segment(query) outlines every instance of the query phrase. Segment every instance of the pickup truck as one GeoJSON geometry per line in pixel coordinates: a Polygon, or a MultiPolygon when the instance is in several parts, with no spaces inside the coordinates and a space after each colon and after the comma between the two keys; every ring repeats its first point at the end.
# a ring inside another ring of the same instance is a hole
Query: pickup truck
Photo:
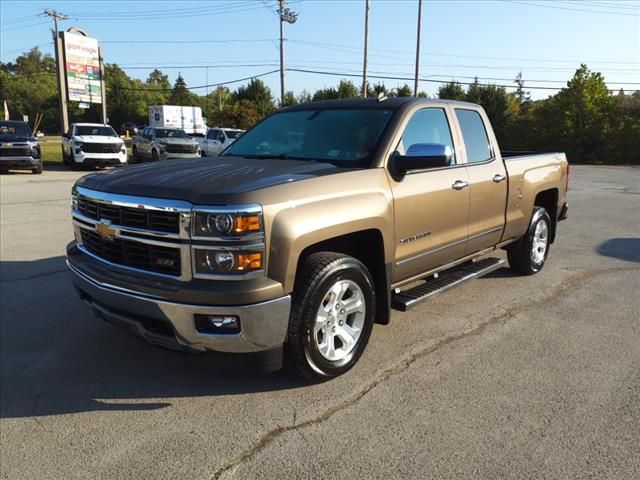
{"type": "Polygon", "coordinates": [[[67,246],[67,263],[79,295],[100,318],[124,327],[156,345],[191,351],[253,352],[274,349],[283,354],[284,364],[310,381],[322,381],[344,373],[355,364],[364,351],[374,324],[388,324],[391,309],[404,311],[440,292],[501,267],[506,260],[486,255],[505,248],[511,270],[528,276],[542,270],[557,233],[558,221],[566,217],[569,168],[564,153],[502,155],[485,112],[477,104],[403,97],[388,99],[356,99],[321,101],[284,108],[255,125],[218,157],[140,166],[79,179],[72,189],[72,211],[75,240],[67,246]]]}
{"type": "Polygon", "coordinates": [[[205,137],[196,139],[201,146],[201,156],[215,156],[222,152],[226,148],[244,133],[244,130],[223,128],[209,128],[205,137]]]}
{"type": "Polygon", "coordinates": [[[62,136],[61,143],[63,163],[73,169],[85,167],[91,168],[109,166],[126,166],[128,160],[126,147],[124,142],[110,125],[93,123],[72,123],[68,131],[62,136]]]}
{"type": "Polygon", "coordinates": [[[40,147],[30,127],[26,122],[5,120],[7,121],[0,121],[0,172],[4,173],[12,169],[26,169],[31,170],[33,174],[41,174],[43,170],[43,165],[40,147]]]}
{"type": "Polygon", "coordinates": [[[182,129],[169,128],[145,127],[139,134],[133,137],[132,142],[132,155],[135,161],[140,162],[146,160],[156,161],[160,160],[184,158],[200,157],[200,146],[197,141],[191,139],[182,129]]]}

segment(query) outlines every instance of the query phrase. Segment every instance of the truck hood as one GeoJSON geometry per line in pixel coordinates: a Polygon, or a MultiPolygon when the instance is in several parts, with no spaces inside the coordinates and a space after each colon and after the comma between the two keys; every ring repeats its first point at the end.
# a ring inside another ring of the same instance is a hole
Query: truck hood
{"type": "Polygon", "coordinates": [[[123,140],[117,137],[113,137],[97,135],[85,135],[79,136],[77,135],[73,137],[73,140],[79,142],[93,143],[110,144],[119,143],[124,143],[123,140]]]}
{"type": "Polygon", "coordinates": [[[78,180],[76,186],[109,193],[145,197],[162,198],[187,201],[195,204],[208,205],[226,205],[234,195],[280,184],[348,171],[327,163],[315,163],[306,161],[267,159],[247,159],[239,157],[213,157],[215,158],[169,160],[157,163],[142,164],[103,173],[90,174],[78,180]]]}
{"type": "Polygon", "coordinates": [[[17,143],[36,142],[36,138],[34,137],[23,136],[17,135],[3,135],[0,139],[0,145],[2,145],[8,143],[17,143]]]}
{"type": "Polygon", "coordinates": [[[197,143],[197,141],[195,140],[190,139],[186,138],[161,138],[156,140],[158,143],[176,145],[192,145],[197,143]]]}

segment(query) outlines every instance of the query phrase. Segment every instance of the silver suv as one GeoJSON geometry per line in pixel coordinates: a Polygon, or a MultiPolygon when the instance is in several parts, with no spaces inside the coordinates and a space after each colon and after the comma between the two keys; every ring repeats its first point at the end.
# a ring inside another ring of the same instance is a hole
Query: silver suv
{"type": "Polygon", "coordinates": [[[132,146],[132,152],[133,158],[137,161],[151,160],[155,161],[163,159],[182,158],[191,158],[200,156],[200,146],[196,141],[187,136],[183,129],[146,127],[139,134],[133,137],[132,146]]]}

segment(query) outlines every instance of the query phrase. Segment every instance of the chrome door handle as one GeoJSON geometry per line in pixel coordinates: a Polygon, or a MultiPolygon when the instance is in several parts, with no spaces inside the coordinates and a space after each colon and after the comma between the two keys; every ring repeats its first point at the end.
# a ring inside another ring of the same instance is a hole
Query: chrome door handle
{"type": "Polygon", "coordinates": [[[506,178],[504,175],[500,174],[496,174],[492,179],[493,182],[495,183],[499,183],[505,180],[506,178]]]}
{"type": "Polygon", "coordinates": [[[457,180],[452,184],[452,188],[455,190],[461,190],[469,186],[468,182],[459,180],[457,180]]]}

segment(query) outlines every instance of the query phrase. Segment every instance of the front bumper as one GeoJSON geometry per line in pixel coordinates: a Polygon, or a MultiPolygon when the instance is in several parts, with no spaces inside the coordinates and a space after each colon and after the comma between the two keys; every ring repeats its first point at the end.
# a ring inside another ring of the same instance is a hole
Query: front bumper
{"type": "Polygon", "coordinates": [[[0,167],[7,169],[30,169],[35,168],[39,166],[42,160],[40,158],[36,158],[29,156],[0,156],[0,167]]]}
{"type": "Polygon", "coordinates": [[[94,280],[67,260],[73,283],[82,300],[89,305],[98,317],[124,328],[153,344],[173,349],[191,351],[212,351],[236,353],[243,353],[263,351],[281,347],[285,342],[290,310],[290,299],[289,295],[255,304],[231,306],[194,305],[167,301],[157,297],[147,296],[128,290],[94,280]],[[239,318],[240,332],[232,334],[207,334],[196,331],[195,314],[210,315],[231,315],[239,318]]]}
{"type": "Polygon", "coordinates": [[[162,151],[160,154],[160,160],[175,159],[187,159],[200,157],[200,150],[196,151],[198,152],[192,153],[177,153],[162,151]]]}
{"type": "Polygon", "coordinates": [[[90,167],[111,166],[117,166],[127,164],[127,154],[122,152],[116,153],[88,153],[82,152],[80,153],[74,152],[73,157],[76,164],[90,167]]]}

